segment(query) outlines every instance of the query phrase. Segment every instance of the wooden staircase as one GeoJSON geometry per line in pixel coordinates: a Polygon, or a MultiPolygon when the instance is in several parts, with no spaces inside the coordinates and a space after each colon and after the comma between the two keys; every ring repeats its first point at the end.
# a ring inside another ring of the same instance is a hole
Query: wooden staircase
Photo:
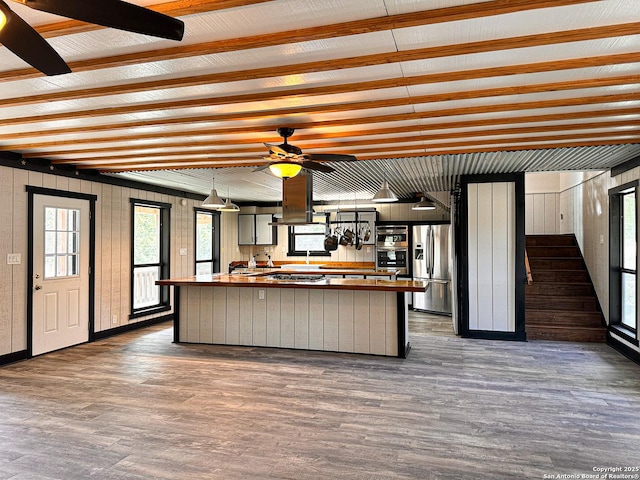
{"type": "Polygon", "coordinates": [[[582,256],[574,235],[526,235],[526,248],[533,282],[526,286],[525,293],[526,327],[527,339],[570,341],[583,342],[606,342],[606,329],[603,325],[603,318],[597,298],[582,256]]]}

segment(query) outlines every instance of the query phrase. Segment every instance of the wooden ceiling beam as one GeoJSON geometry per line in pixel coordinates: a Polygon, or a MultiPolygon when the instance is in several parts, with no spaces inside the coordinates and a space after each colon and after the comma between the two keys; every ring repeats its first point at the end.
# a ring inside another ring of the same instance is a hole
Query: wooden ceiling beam
{"type": "MultiPolygon", "coordinates": [[[[636,85],[640,83],[640,75],[622,75],[610,77],[567,81],[462,91],[423,95],[400,97],[371,101],[344,102],[335,104],[295,106],[269,110],[236,111],[210,115],[210,121],[223,121],[305,114],[317,114],[403,106],[451,101],[526,94],[626,85],[636,85]]],[[[134,113],[185,108],[193,108],[216,105],[215,100],[198,98],[182,100],[140,104],[141,105],[106,107],[77,111],[70,111],[2,119],[0,125],[5,126],[41,122],[45,122],[116,115],[129,115],[134,113]]]]}
{"type": "MultiPolygon", "coordinates": [[[[595,2],[600,0],[492,0],[486,2],[366,19],[308,28],[200,43],[195,45],[187,45],[79,61],[68,63],[73,72],[79,72],[119,66],[135,65],[152,62],[234,51],[361,34],[483,17],[536,9],[595,2]]],[[[62,35],[74,33],[73,28],[83,28],[87,31],[103,27],[86,24],[78,25],[74,20],[51,27],[41,26],[44,36],[54,35],[57,30],[62,35]]],[[[0,81],[11,81],[42,76],[34,69],[29,68],[4,72],[0,76],[0,81]]],[[[215,9],[208,6],[218,2],[202,1],[201,11],[194,11],[189,13],[200,13],[215,9]]],[[[246,0],[245,4],[260,3],[265,0],[246,0]]],[[[231,8],[225,3],[220,8],[231,8]]]]}
{"type": "MultiPolygon", "coordinates": [[[[326,141],[327,137],[321,134],[311,135],[301,135],[290,141],[305,151],[328,148],[351,148],[355,146],[387,144],[391,142],[395,144],[449,139],[560,132],[575,130],[616,129],[621,134],[640,126],[640,120],[622,120],[620,121],[596,122],[528,127],[514,127],[434,134],[426,134],[384,138],[370,138],[342,141],[326,141]],[[305,145],[304,141],[326,140],[322,143],[305,145]]],[[[155,144],[84,149],[24,153],[23,158],[50,158],[54,164],[73,164],[79,161],[88,161],[82,157],[68,158],[76,155],[99,155],[101,159],[112,158],[138,158],[146,152],[150,155],[156,155],[150,151],[161,150],[168,155],[167,150],[177,148],[188,148],[183,151],[171,151],[172,155],[194,152],[193,147],[211,148],[210,153],[231,153],[252,152],[266,154],[266,147],[248,137],[238,140],[212,140],[172,142],[163,142],[155,144]],[[235,146],[244,144],[252,146],[244,150],[237,148],[224,149],[220,146],[235,146]],[[62,156],[67,158],[55,159],[62,156]]],[[[383,133],[372,131],[360,132],[354,131],[337,134],[332,138],[367,136],[429,131],[424,125],[415,125],[406,128],[384,129],[383,133]]],[[[598,131],[591,134],[597,137],[598,131]]]]}
{"type": "MultiPolygon", "coordinates": [[[[619,54],[577,58],[485,68],[445,72],[405,77],[396,77],[370,81],[311,87],[281,89],[249,93],[208,97],[206,104],[213,105],[285,99],[291,97],[313,96],[354,92],[467,80],[504,76],[606,66],[638,62],[638,53],[619,54]]],[[[212,74],[133,83],[122,85],[105,86],[78,90],[67,90],[3,99],[0,108],[28,105],[43,102],[51,102],[110,96],[161,89],[204,85],[256,78],[273,77],[273,68],[230,72],[221,74],[212,74]]],[[[335,63],[325,62],[324,71],[335,70],[335,63]]]]}
{"type": "MultiPolygon", "coordinates": [[[[485,139],[473,141],[455,141],[435,143],[422,142],[418,145],[412,144],[404,146],[374,147],[347,149],[343,152],[355,155],[360,159],[364,155],[374,153],[376,159],[389,158],[388,155],[403,155],[396,153],[400,151],[415,152],[419,151],[426,152],[431,148],[447,149],[465,147],[476,148],[495,145],[510,145],[519,150],[526,149],[526,146],[516,146],[528,143],[554,142],[553,146],[547,143],[547,148],[556,148],[557,142],[564,143],[570,142],[580,144],[580,141],[589,142],[607,142],[606,138],[627,143],[637,142],[640,138],[640,129],[627,132],[614,132],[537,136],[518,137],[505,139],[485,139]]],[[[206,158],[193,157],[186,160],[183,154],[181,159],[180,154],[152,155],[146,161],[144,156],[134,157],[133,161],[129,158],[110,161],[106,159],[97,159],[85,162],[80,161],[75,164],[78,168],[91,168],[102,170],[109,168],[134,168],[138,170],[145,170],[145,163],[173,165],[177,162],[185,162],[193,164],[194,161],[214,162],[219,161],[237,161],[239,166],[249,162],[253,164],[264,164],[266,160],[239,157],[219,156],[204,153],[206,158]]],[[[247,154],[251,153],[247,149],[247,154]]]]}
{"type": "MultiPolygon", "coordinates": [[[[7,145],[8,149],[23,150],[37,148],[48,148],[69,145],[118,142],[187,137],[192,138],[215,135],[270,133],[274,135],[273,142],[278,141],[272,125],[254,125],[250,126],[219,127],[207,129],[114,135],[107,137],[96,137],[59,141],[35,142],[19,145],[15,144],[7,145]]],[[[529,123],[563,121],[616,116],[640,116],[640,107],[628,107],[626,108],[603,109],[511,117],[501,117],[448,122],[433,124],[426,124],[421,127],[429,130],[442,129],[469,128],[517,123],[529,123]]],[[[305,122],[293,123],[281,126],[290,126],[300,130],[330,128],[381,123],[391,123],[401,121],[411,121],[434,118],[434,112],[412,112],[409,113],[305,122]]],[[[390,133],[394,133],[397,129],[371,129],[345,134],[338,132],[321,134],[325,137],[355,135],[367,135],[370,130],[372,135],[390,133]]],[[[0,141],[14,140],[18,138],[42,137],[42,131],[33,131],[0,135],[0,141]]],[[[67,134],[92,132],[91,128],[73,127],[69,129],[50,130],[47,134],[67,134]]],[[[296,133],[296,139],[301,138],[300,133],[296,133]]]]}
{"type": "MultiPolygon", "coordinates": [[[[474,148],[467,147],[451,148],[410,153],[380,155],[360,157],[358,161],[367,161],[385,159],[394,159],[428,157],[432,156],[474,153],[495,152],[523,151],[556,148],[593,147],[612,145],[622,145],[632,143],[627,139],[614,139],[602,141],[579,141],[555,142],[554,147],[547,144],[532,144],[524,146],[509,145],[501,146],[493,146],[474,148]]],[[[151,164],[144,167],[134,163],[129,167],[118,166],[114,167],[106,166],[97,170],[107,173],[115,173],[135,171],[171,170],[188,169],[213,168],[244,167],[255,167],[265,163],[251,161],[242,162],[237,160],[215,161],[208,159],[198,159],[194,160],[184,159],[176,162],[160,164],[151,164]]],[[[78,170],[89,169],[97,169],[93,166],[85,167],[78,165],[78,170]]]]}

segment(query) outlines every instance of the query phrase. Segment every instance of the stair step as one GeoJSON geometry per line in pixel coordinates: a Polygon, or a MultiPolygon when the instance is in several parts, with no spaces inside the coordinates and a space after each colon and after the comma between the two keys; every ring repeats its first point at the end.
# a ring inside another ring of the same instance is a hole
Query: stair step
{"type": "Polygon", "coordinates": [[[579,258],[529,258],[530,267],[534,275],[537,269],[553,270],[579,270],[584,269],[584,264],[582,258],[578,257],[579,258]]]}
{"type": "Polygon", "coordinates": [[[536,258],[563,257],[580,258],[581,255],[579,247],[575,246],[528,246],[526,249],[529,259],[536,258]]]}
{"type": "Polygon", "coordinates": [[[594,294],[593,288],[590,283],[573,283],[565,282],[561,283],[545,282],[536,281],[534,277],[534,282],[530,285],[526,285],[525,292],[526,295],[538,295],[561,296],[593,296],[594,294]]]}
{"type": "Polygon", "coordinates": [[[579,311],[590,311],[588,312],[598,311],[598,304],[595,296],[552,296],[530,294],[525,296],[525,309],[548,310],[579,311]]]}
{"type": "Polygon", "coordinates": [[[543,283],[548,282],[559,282],[576,283],[589,282],[589,277],[587,271],[583,269],[579,270],[546,270],[538,269],[534,272],[532,272],[533,280],[534,284],[541,282],[543,283]]]}
{"type": "Polygon", "coordinates": [[[600,312],[588,312],[578,311],[580,312],[561,310],[548,310],[526,309],[526,326],[535,325],[540,326],[544,325],[555,326],[570,326],[593,327],[602,327],[602,316],[600,312]]]}
{"type": "Polygon", "coordinates": [[[526,244],[527,248],[530,246],[543,246],[547,245],[556,246],[563,246],[561,245],[569,246],[576,245],[576,243],[574,235],[526,235],[526,244]]]}
{"type": "Polygon", "coordinates": [[[556,327],[547,325],[539,326],[528,324],[526,328],[527,340],[534,340],[572,341],[577,342],[598,342],[602,343],[606,342],[606,336],[607,330],[601,327],[597,328],[581,327],[568,327],[560,326],[556,327]]]}

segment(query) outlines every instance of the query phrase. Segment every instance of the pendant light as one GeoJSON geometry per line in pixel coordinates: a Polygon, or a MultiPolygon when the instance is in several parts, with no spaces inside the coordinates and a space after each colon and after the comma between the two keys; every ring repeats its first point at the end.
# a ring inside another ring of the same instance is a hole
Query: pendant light
{"type": "Polygon", "coordinates": [[[229,187],[228,189],[228,194],[225,202],[223,207],[219,209],[219,211],[226,212],[233,212],[238,211],[240,210],[239,206],[231,202],[229,195],[229,187]]]}
{"type": "Polygon", "coordinates": [[[215,189],[215,178],[213,178],[212,183],[212,187],[210,195],[203,201],[202,206],[211,209],[220,209],[225,206],[225,202],[218,195],[215,189]]]}
{"type": "Polygon", "coordinates": [[[399,200],[397,197],[390,189],[387,181],[386,180],[382,182],[381,187],[371,200],[372,202],[379,203],[395,202],[399,200]]]}
{"type": "Polygon", "coordinates": [[[434,202],[429,199],[426,198],[426,196],[422,196],[420,201],[417,203],[413,205],[412,210],[434,210],[435,206],[434,202]]]}
{"type": "Polygon", "coordinates": [[[297,175],[301,171],[302,167],[301,163],[286,161],[279,161],[270,164],[269,169],[271,173],[280,178],[284,179],[293,177],[297,175]]]}

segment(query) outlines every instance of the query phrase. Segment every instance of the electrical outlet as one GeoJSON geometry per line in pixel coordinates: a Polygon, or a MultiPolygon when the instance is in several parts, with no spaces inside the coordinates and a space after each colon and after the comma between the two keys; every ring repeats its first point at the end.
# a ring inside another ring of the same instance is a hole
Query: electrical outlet
{"type": "Polygon", "coordinates": [[[117,315],[113,315],[112,318],[112,322],[113,324],[117,324],[118,323],[118,319],[117,315]]]}
{"type": "Polygon", "coordinates": [[[264,300],[265,298],[265,290],[261,289],[259,289],[258,292],[258,299],[260,300],[264,300]]]}

